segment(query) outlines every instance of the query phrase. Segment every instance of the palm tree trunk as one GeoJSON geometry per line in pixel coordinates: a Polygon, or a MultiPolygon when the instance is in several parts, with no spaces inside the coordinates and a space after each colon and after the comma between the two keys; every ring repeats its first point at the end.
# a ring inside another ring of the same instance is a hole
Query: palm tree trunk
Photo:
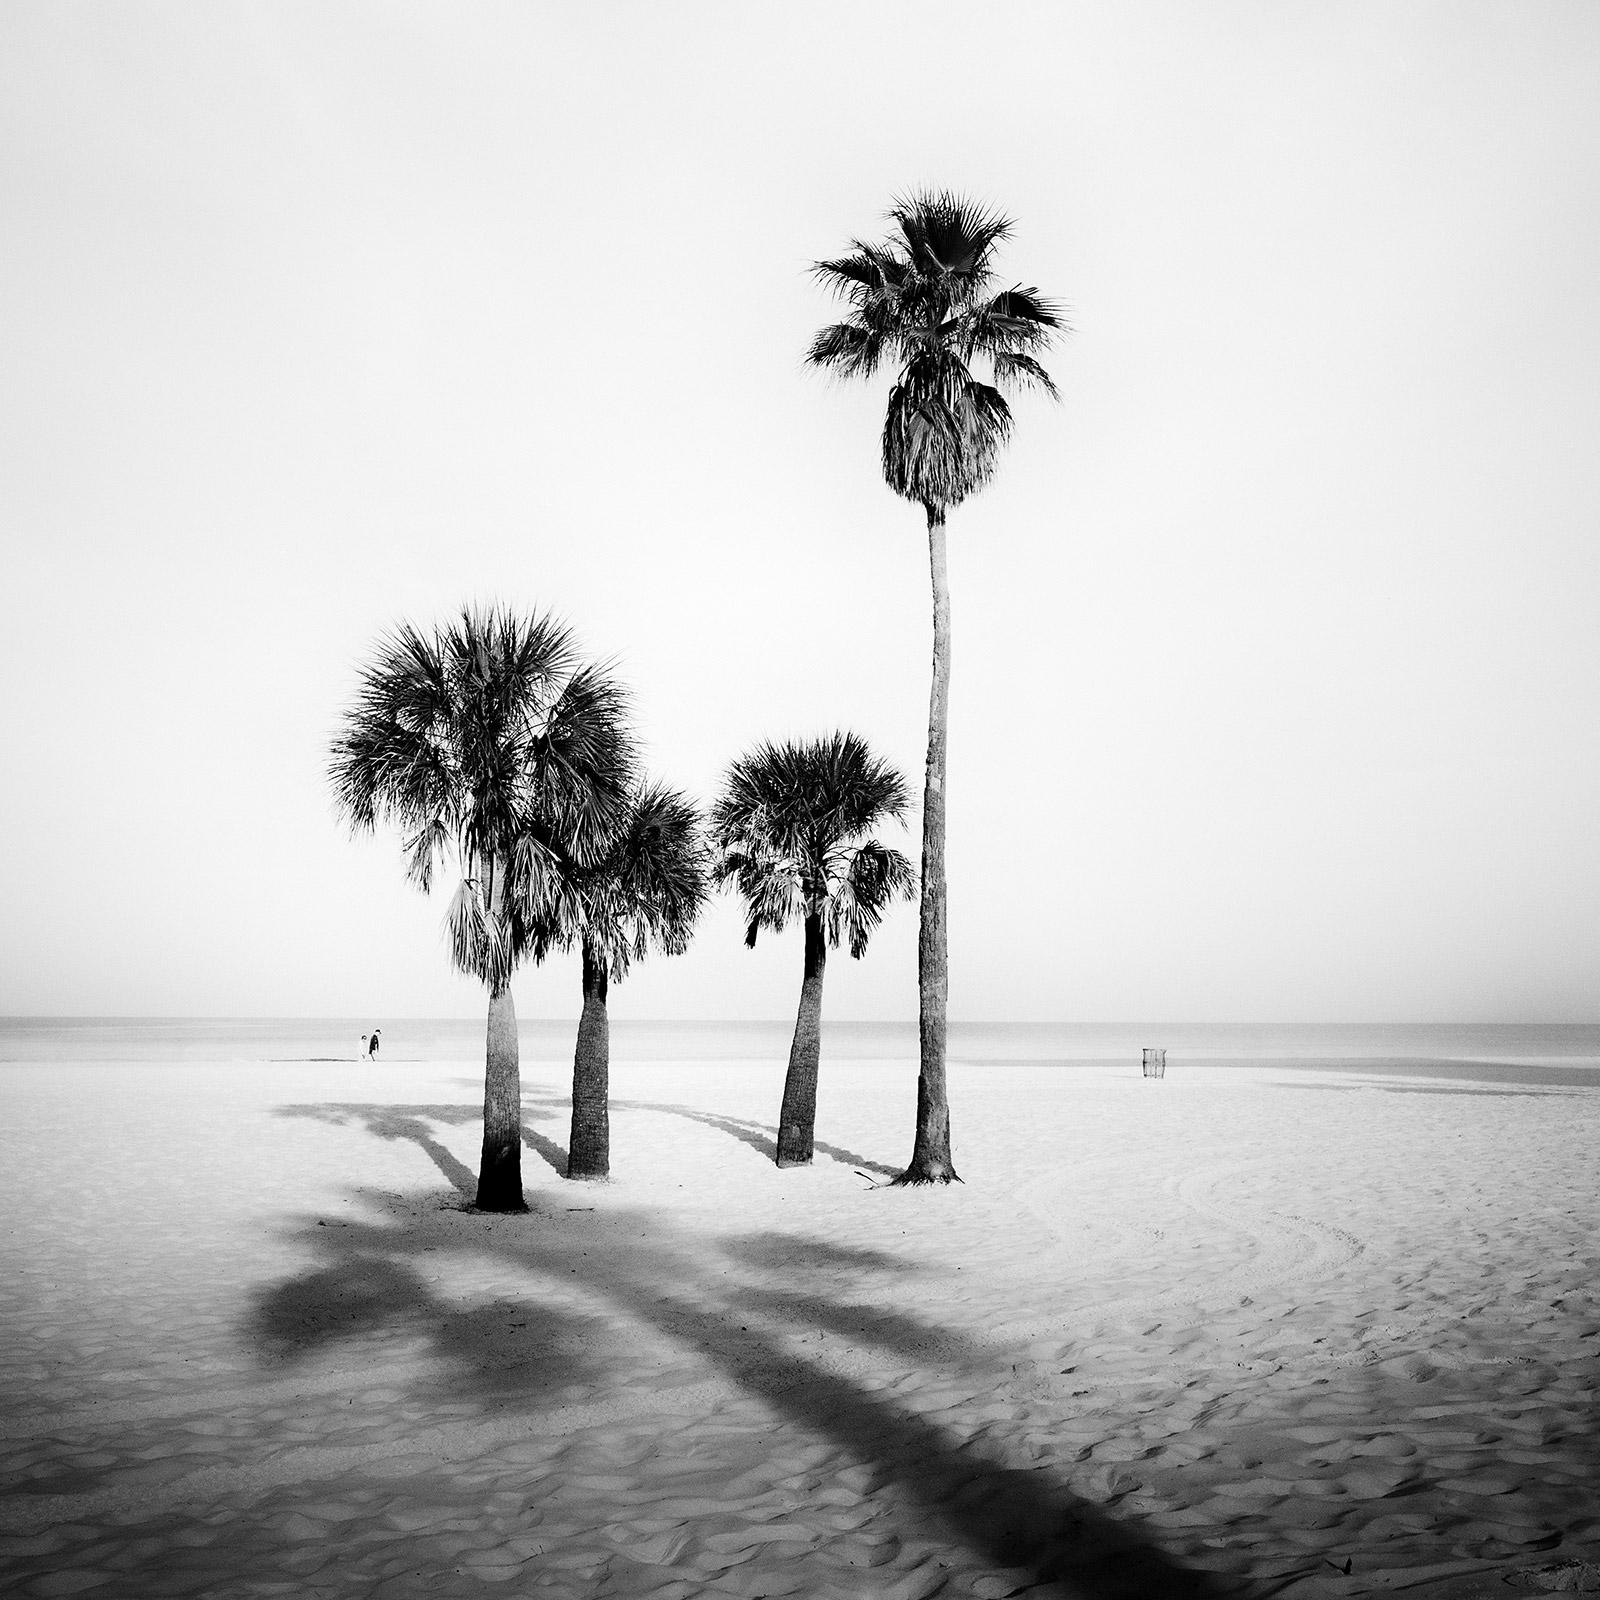
{"type": "Polygon", "coordinates": [[[518,1032],[513,998],[508,983],[491,992],[487,1024],[484,1129],[476,1203],[480,1210],[496,1212],[519,1212],[527,1210],[521,1184],[521,1110],[518,1032]]]}
{"type": "MultiPolygon", "coordinates": [[[[519,1046],[515,1007],[507,976],[490,984],[490,999],[487,1019],[484,1126],[476,1204],[481,1211],[520,1212],[527,1209],[521,1186],[521,1114],[519,1046]]],[[[492,920],[498,921],[504,900],[505,878],[501,863],[489,852],[480,864],[487,877],[486,908],[492,920]]]]}
{"type": "Polygon", "coordinates": [[[820,912],[808,913],[804,922],[805,942],[803,981],[785,1083],[780,1118],[776,1160],[780,1168],[812,1162],[820,1044],[821,1013],[826,954],[820,912]]]}
{"type": "Polygon", "coordinates": [[[941,507],[926,505],[933,604],[933,654],[924,804],[919,947],[918,951],[920,1064],[916,1134],[911,1163],[895,1181],[904,1184],[960,1181],[952,1165],[946,1075],[948,980],[945,857],[946,817],[946,752],[948,725],[951,617],[946,552],[945,520],[941,507]]]}
{"type": "Polygon", "coordinates": [[[578,1030],[574,1061],[571,1126],[567,1175],[568,1179],[603,1179],[609,1175],[609,1029],[607,1003],[608,977],[606,963],[585,940],[583,947],[582,983],[583,1005],[578,1030]]]}

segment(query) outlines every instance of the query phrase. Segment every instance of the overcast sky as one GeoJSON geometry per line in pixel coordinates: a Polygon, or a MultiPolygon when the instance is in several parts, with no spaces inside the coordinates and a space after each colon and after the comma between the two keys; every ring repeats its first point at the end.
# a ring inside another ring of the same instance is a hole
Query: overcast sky
{"type": "MultiPolygon", "coordinates": [[[[906,4],[9,4],[0,11],[0,1013],[472,1015],[482,994],[448,967],[441,912],[405,885],[395,838],[350,840],[329,803],[326,748],[374,637],[400,618],[430,623],[469,599],[556,610],[631,682],[656,771],[708,798],[725,763],[756,740],[853,727],[921,785],[930,629],[923,520],[881,484],[877,439],[886,385],[840,388],[803,369],[807,338],[832,313],[806,266],[880,230],[889,199],[919,184],[957,188],[1016,218],[1001,271],[1067,303],[1074,333],[1051,358],[1064,403],[1026,398],[996,484],[952,515],[951,1010],[958,1019],[1597,1020],[1600,988],[1600,6],[1556,3],[906,4]]],[[[651,962],[612,994],[615,1017],[790,1016],[802,958],[798,931],[747,953],[725,904],[683,959],[651,962]]],[[[829,1016],[915,1017],[915,908],[905,906],[861,962],[829,966],[829,1016]]],[[[566,959],[517,981],[523,1016],[576,1014],[577,965],[566,959]]]]}

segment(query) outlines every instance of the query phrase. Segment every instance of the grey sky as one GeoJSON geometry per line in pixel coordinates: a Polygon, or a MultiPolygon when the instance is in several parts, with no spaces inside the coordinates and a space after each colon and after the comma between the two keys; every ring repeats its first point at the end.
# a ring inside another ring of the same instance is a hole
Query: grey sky
{"type": "MultiPolygon", "coordinates": [[[[450,972],[434,905],[404,887],[394,840],[351,842],[331,817],[325,747],[374,635],[477,598],[554,608],[631,679],[658,770],[706,796],[725,762],[757,738],[855,727],[919,782],[927,695],[927,573],[920,515],[881,486],[876,459],[883,389],[841,390],[802,370],[806,338],[831,313],[805,266],[877,230],[892,194],[923,183],[969,191],[1017,218],[1001,269],[1067,302],[1075,332],[1052,359],[1065,403],[1027,401],[997,484],[953,516],[952,1011],[956,1017],[1593,1020],[1600,1004],[1600,9],[1590,4],[832,5],[47,5],[15,0],[0,12],[0,749],[1,1012],[394,1014],[475,1012],[475,988],[450,972]]],[[[614,997],[617,1016],[783,1016],[794,1007],[799,935],[747,953],[724,906],[683,959],[646,965],[614,997]]],[[[830,1015],[914,1017],[915,910],[905,907],[861,964],[832,964],[830,1015]]],[[[576,1011],[577,974],[562,962],[518,982],[524,1014],[576,1011]]]]}

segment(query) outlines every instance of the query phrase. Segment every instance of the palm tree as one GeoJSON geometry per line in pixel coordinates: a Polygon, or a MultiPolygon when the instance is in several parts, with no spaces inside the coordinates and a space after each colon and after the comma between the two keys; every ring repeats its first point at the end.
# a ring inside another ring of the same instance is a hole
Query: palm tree
{"type": "Polygon", "coordinates": [[[915,876],[907,858],[865,835],[882,821],[902,818],[911,797],[904,779],[854,734],[837,733],[809,743],[763,744],[733,764],[712,814],[713,836],[721,851],[717,875],[740,892],[748,913],[746,944],[753,947],[762,928],[780,931],[795,917],[803,920],[805,944],[802,987],[782,1102],[776,1158],[780,1167],[812,1161],[823,983],[827,949],[847,938],[851,955],[859,960],[891,901],[914,894],[915,876]]]}
{"type": "Polygon", "coordinates": [[[609,1061],[608,980],[623,981],[633,961],[644,959],[652,943],[668,955],[684,952],[708,892],[710,862],[696,808],[680,793],[657,783],[635,789],[610,845],[597,861],[576,871],[572,884],[582,956],[582,1009],[574,1057],[572,1118],[567,1178],[605,1178],[609,1172],[609,1061]]]}
{"type": "Polygon", "coordinates": [[[488,987],[484,1127],[476,1205],[487,1211],[525,1210],[521,1181],[521,1111],[518,1038],[510,978],[523,959],[541,960],[571,927],[570,867],[605,848],[633,782],[623,692],[599,666],[581,664],[570,631],[546,615],[522,619],[502,609],[467,610],[429,635],[404,624],[379,643],[333,747],[330,774],[338,807],[358,833],[389,821],[404,831],[408,879],[429,893],[437,864],[453,857],[462,875],[446,916],[452,960],[488,987]]]}
{"type": "Polygon", "coordinates": [[[1055,386],[1037,357],[1064,324],[1059,310],[1030,287],[1002,288],[995,271],[995,249],[1012,232],[1010,220],[948,192],[921,192],[896,201],[886,213],[895,230],[883,244],[854,241],[850,254],[814,265],[817,276],[848,303],[846,318],[819,331],[808,350],[807,362],[848,378],[870,378],[885,361],[900,369],[887,403],[881,449],[883,474],[892,491],[924,508],[928,533],[933,601],[933,659],[924,801],[919,950],[920,1066],[916,1139],[911,1161],[898,1183],[956,1181],[951,1155],[945,1061],[948,987],[945,855],[946,760],[950,661],[950,613],[945,534],[946,513],[988,482],[1013,424],[1005,390],[1033,386],[1055,397],[1055,386]],[[973,368],[986,362],[992,382],[983,382],[973,368]]]}

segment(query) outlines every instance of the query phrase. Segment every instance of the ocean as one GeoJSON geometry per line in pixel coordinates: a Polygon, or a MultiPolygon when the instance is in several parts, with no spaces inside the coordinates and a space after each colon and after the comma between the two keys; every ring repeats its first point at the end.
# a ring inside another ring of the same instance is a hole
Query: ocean
{"type": "MultiPolygon", "coordinates": [[[[1600,1081],[1600,1024],[1260,1024],[952,1022],[948,1052],[952,1068],[1007,1063],[1057,1064],[1138,1062],[1144,1046],[1166,1048],[1169,1072],[1187,1059],[1212,1065],[1265,1063],[1435,1074],[1453,1065],[1496,1068],[1531,1081],[1600,1081]]],[[[362,1035],[381,1025],[380,1063],[481,1061],[484,1047],[483,1018],[84,1018],[0,1017],[0,1063],[295,1063],[352,1061],[363,1056],[362,1035]]],[[[610,1041],[614,1061],[783,1060],[787,1054],[792,1021],[700,1022],[613,1020],[610,1041]]],[[[823,1054],[832,1059],[916,1061],[915,1023],[825,1021],[823,1054]]],[[[570,1061],[576,1019],[529,1019],[520,1023],[521,1052],[528,1063],[570,1061]]]]}

